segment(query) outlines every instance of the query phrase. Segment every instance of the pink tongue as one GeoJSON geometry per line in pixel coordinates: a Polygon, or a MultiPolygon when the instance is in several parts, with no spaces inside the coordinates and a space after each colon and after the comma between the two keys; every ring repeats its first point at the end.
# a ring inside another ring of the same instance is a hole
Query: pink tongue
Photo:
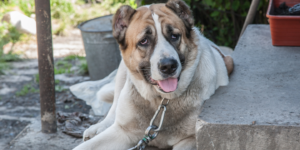
{"type": "Polygon", "coordinates": [[[169,79],[161,80],[157,81],[161,89],[166,92],[170,92],[175,91],[177,87],[178,79],[176,78],[167,78],[169,79]]]}

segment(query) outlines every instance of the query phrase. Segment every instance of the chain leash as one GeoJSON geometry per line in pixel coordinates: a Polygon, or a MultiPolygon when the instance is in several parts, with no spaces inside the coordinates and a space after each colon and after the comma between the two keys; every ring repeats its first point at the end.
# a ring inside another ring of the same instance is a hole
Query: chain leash
{"type": "Polygon", "coordinates": [[[145,134],[143,139],[138,142],[137,145],[127,150],[144,150],[150,141],[151,141],[156,138],[162,126],[164,119],[165,113],[167,109],[168,108],[166,108],[169,102],[169,98],[165,104],[164,103],[165,99],[164,97],[161,101],[161,104],[159,106],[150,122],[150,126],[145,130],[145,134]],[[160,120],[159,126],[153,125],[154,122],[157,116],[162,109],[162,114],[160,120]]]}

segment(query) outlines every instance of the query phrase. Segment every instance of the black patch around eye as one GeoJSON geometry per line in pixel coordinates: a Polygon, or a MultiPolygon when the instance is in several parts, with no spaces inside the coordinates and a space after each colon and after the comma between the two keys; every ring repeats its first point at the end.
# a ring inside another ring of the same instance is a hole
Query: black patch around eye
{"type": "Polygon", "coordinates": [[[179,53],[179,58],[182,66],[184,66],[185,62],[185,56],[183,54],[179,53]]]}
{"type": "Polygon", "coordinates": [[[171,38],[170,36],[171,41],[175,42],[176,41],[180,38],[180,35],[178,34],[171,34],[171,38]]]}
{"type": "Polygon", "coordinates": [[[174,30],[172,26],[168,24],[167,26],[166,24],[166,27],[167,37],[165,38],[169,39],[170,42],[175,42],[180,38],[180,34],[176,34],[172,33],[174,32],[174,30]]]}
{"type": "Polygon", "coordinates": [[[167,27],[167,33],[170,34],[173,32],[173,27],[170,25],[165,26],[167,27]]]}
{"type": "Polygon", "coordinates": [[[146,29],[146,33],[147,35],[151,35],[152,33],[152,31],[150,27],[147,27],[146,29]]]}
{"type": "Polygon", "coordinates": [[[146,27],[144,30],[145,34],[143,38],[141,38],[141,39],[137,44],[137,46],[145,47],[150,45],[151,39],[152,31],[150,27],[146,27]]]}
{"type": "Polygon", "coordinates": [[[148,42],[149,42],[147,38],[142,39],[139,43],[139,44],[144,45],[148,44],[148,42]]]}
{"type": "Polygon", "coordinates": [[[142,38],[141,39],[137,44],[137,46],[144,47],[146,47],[150,45],[151,43],[151,37],[147,35],[148,36],[145,36],[142,38]]]}

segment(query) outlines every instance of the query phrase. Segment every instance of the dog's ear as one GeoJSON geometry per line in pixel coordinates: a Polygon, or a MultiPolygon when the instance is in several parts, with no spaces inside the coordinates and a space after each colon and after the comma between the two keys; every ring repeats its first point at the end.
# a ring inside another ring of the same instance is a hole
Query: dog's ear
{"type": "Polygon", "coordinates": [[[133,15],[136,11],[131,7],[127,5],[124,5],[119,8],[113,18],[112,25],[113,31],[113,35],[120,45],[123,46],[125,45],[125,37],[126,31],[130,23],[130,21],[133,15]]]}
{"type": "Polygon", "coordinates": [[[166,7],[170,9],[174,12],[181,18],[185,25],[188,30],[189,33],[194,25],[194,21],[192,13],[189,7],[184,1],[180,0],[170,0],[166,3],[166,7]]]}

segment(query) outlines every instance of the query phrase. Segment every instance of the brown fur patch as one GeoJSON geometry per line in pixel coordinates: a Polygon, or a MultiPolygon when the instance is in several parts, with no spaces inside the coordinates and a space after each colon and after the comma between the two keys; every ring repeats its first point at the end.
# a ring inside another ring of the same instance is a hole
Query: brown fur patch
{"type": "MultiPolygon", "coordinates": [[[[150,59],[153,52],[155,48],[157,41],[157,35],[155,27],[155,23],[152,17],[153,12],[154,13],[159,16],[159,20],[161,24],[162,31],[166,39],[174,48],[177,52],[184,69],[184,63],[190,60],[189,52],[196,46],[193,42],[193,34],[191,29],[187,30],[186,24],[184,20],[171,9],[164,4],[152,4],[149,8],[145,7],[141,7],[134,11],[134,14],[130,18],[128,23],[128,27],[126,27],[126,34],[124,34],[124,39],[119,41],[124,41],[125,43],[120,42],[120,47],[124,61],[126,65],[136,79],[143,80],[144,78],[143,74],[143,70],[150,69],[150,59]],[[180,35],[180,41],[177,43],[171,43],[169,40],[170,34],[168,30],[170,27],[175,29],[180,35]],[[138,44],[144,37],[147,37],[149,41],[149,45],[146,47],[139,46],[138,44]],[[146,34],[144,30],[149,30],[150,33],[146,34]]],[[[114,20],[118,18],[115,17],[114,20]]]]}

